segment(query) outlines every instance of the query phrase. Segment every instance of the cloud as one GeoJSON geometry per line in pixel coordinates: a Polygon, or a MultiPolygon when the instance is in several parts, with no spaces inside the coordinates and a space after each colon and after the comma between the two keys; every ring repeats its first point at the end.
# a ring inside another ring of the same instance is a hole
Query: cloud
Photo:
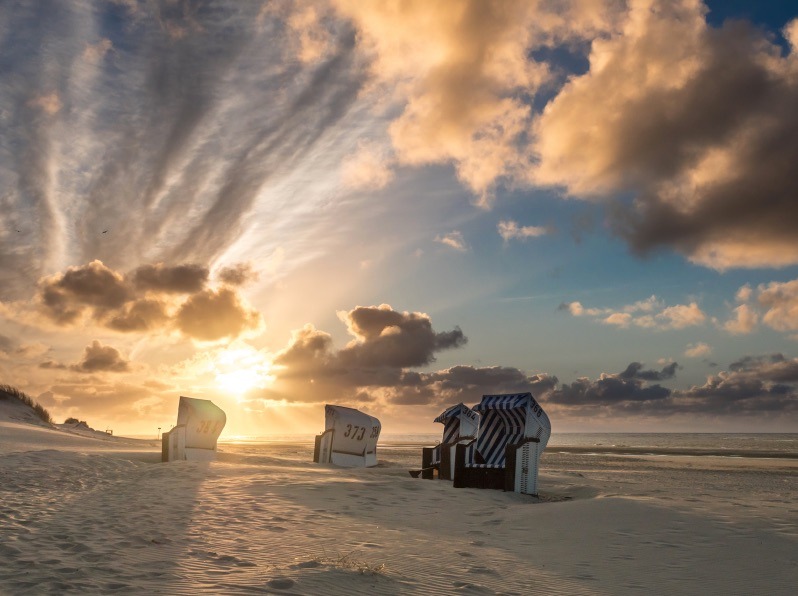
{"type": "MultiPolygon", "coordinates": [[[[187,264],[168,266],[161,263],[141,266],[125,275],[96,260],[86,265],[68,268],[64,273],[43,278],[39,283],[33,307],[38,311],[39,321],[32,317],[26,304],[18,302],[4,308],[4,315],[9,318],[17,316],[34,323],[49,322],[61,327],[73,327],[87,323],[124,333],[145,332],[169,332],[175,328],[188,337],[206,341],[230,338],[259,329],[263,323],[260,314],[246,305],[234,289],[227,286],[217,289],[206,287],[209,273],[207,268],[196,264],[187,264]]],[[[242,283],[254,276],[248,265],[222,270],[220,277],[242,283]]]]}
{"type": "Polygon", "coordinates": [[[332,0],[339,14],[352,21],[358,32],[358,49],[371,58],[371,73],[376,85],[389,89],[402,112],[390,122],[389,132],[398,161],[404,164],[452,163],[459,179],[477,195],[479,204],[486,207],[493,201],[493,187],[502,179],[524,178],[518,174],[529,167],[525,151],[532,114],[530,99],[552,78],[548,64],[531,59],[532,49],[578,43],[613,25],[618,3],[568,0],[554,4],[546,2],[462,2],[454,9],[448,5],[415,0],[399,3],[374,3],[351,0],[332,0]]]}
{"type": "Polygon", "coordinates": [[[712,348],[707,344],[703,342],[695,342],[688,345],[684,352],[684,355],[691,358],[699,358],[707,356],[712,353],[712,348]]]}
{"type": "Polygon", "coordinates": [[[53,116],[59,112],[63,106],[62,102],[57,93],[49,93],[51,94],[37,96],[29,100],[27,104],[30,107],[39,109],[48,116],[53,116]]]}
{"type": "Polygon", "coordinates": [[[771,413],[788,412],[798,412],[798,359],[788,359],[779,353],[767,356],[756,356],[743,358],[730,365],[730,371],[708,376],[705,384],[673,393],[679,403],[694,411],[718,414],[762,416],[771,413]]]}
{"type": "Polygon", "coordinates": [[[103,59],[108,52],[113,48],[113,44],[110,39],[104,38],[95,44],[86,44],[83,53],[83,59],[95,63],[103,59]]]}
{"type": "Polygon", "coordinates": [[[737,335],[749,334],[756,329],[758,323],[759,317],[755,310],[749,304],[742,304],[734,309],[734,318],[728,321],[723,325],[724,329],[730,333],[737,335]]]}
{"type": "Polygon", "coordinates": [[[514,239],[524,240],[544,235],[549,232],[547,228],[538,226],[520,226],[517,222],[510,220],[504,220],[499,222],[497,229],[499,234],[505,242],[509,242],[509,240],[514,239]]]}
{"type": "Polygon", "coordinates": [[[175,323],[178,329],[187,336],[206,341],[214,341],[219,339],[236,337],[246,332],[258,329],[262,323],[261,316],[257,311],[247,308],[240,300],[235,292],[228,288],[222,288],[218,290],[207,289],[192,295],[179,307],[175,315],[175,323]]]}
{"type": "Polygon", "coordinates": [[[434,354],[439,351],[459,347],[467,343],[467,339],[459,328],[455,327],[452,331],[436,333],[432,328],[431,321],[427,315],[420,313],[397,312],[388,305],[384,304],[377,307],[358,307],[348,312],[339,312],[339,317],[347,326],[349,333],[356,338],[338,353],[339,360],[346,365],[355,365],[363,367],[381,367],[402,368],[424,366],[434,361],[434,354]]]}
{"type": "MultiPolygon", "coordinates": [[[[535,148],[538,159],[532,177],[535,183],[564,186],[572,196],[602,199],[626,191],[636,196],[634,202],[613,211],[615,229],[640,253],[664,246],[675,248],[693,262],[720,270],[737,267],[777,267],[798,263],[796,194],[798,185],[792,166],[798,159],[798,113],[792,108],[798,101],[795,45],[787,55],[762,31],[743,21],[728,21],[719,30],[706,25],[704,4],[693,0],[682,0],[653,8],[649,1],[632,2],[621,30],[592,42],[589,72],[569,79],[534,124],[535,148]]],[[[794,22],[786,30],[794,33],[794,22]]]]}
{"type": "MultiPolygon", "coordinates": [[[[10,69],[0,94],[4,111],[0,123],[4,144],[0,151],[0,210],[12,214],[8,225],[21,233],[0,234],[0,300],[18,299],[43,275],[97,259],[116,270],[129,271],[141,263],[215,262],[252,227],[253,215],[288,177],[312,167],[317,178],[320,152],[337,159],[351,146],[353,133],[340,135],[331,153],[329,133],[355,106],[367,76],[351,25],[328,17],[311,2],[286,12],[273,12],[261,27],[256,23],[261,3],[122,3],[100,2],[89,11],[83,4],[63,3],[43,13],[18,7],[7,11],[1,49],[9,59],[10,69]],[[294,27],[315,9],[330,37],[323,53],[312,64],[283,59],[294,27]]],[[[289,251],[304,245],[317,229],[300,225],[312,205],[330,200],[328,192],[311,192],[300,201],[280,208],[280,217],[265,232],[271,238],[278,229],[289,251]]]]}
{"type": "Polygon", "coordinates": [[[749,334],[756,330],[760,322],[777,331],[784,332],[790,332],[798,330],[798,279],[785,282],[771,282],[767,284],[761,284],[754,290],[748,285],[741,286],[736,295],[736,300],[741,303],[733,309],[733,317],[723,324],[723,328],[730,333],[737,335],[749,334]]]}
{"type": "Polygon", "coordinates": [[[465,241],[460,231],[456,230],[442,236],[439,235],[435,237],[435,241],[445,245],[459,252],[465,252],[468,250],[468,246],[465,241]]]}
{"type": "Polygon", "coordinates": [[[682,329],[687,327],[700,325],[705,322],[706,316],[694,301],[693,302],[687,305],[677,305],[666,308],[654,317],[659,321],[660,328],[677,329],[682,329]]]}
{"type": "Polygon", "coordinates": [[[99,319],[107,312],[120,307],[132,297],[132,292],[122,275],[108,268],[98,259],[84,266],[68,268],[63,274],[47,277],[39,281],[38,294],[43,314],[58,324],[65,325],[74,323],[87,311],[92,311],[94,318],[99,319]]]}
{"type": "Polygon", "coordinates": [[[495,367],[477,368],[461,366],[434,372],[418,372],[410,369],[433,364],[437,353],[463,346],[468,340],[459,328],[441,332],[436,331],[427,315],[416,312],[400,312],[385,304],[379,306],[357,307],[338,314],[353,339],[341,349],[335,349],[331,335],[309,324],[293,332],[289,344],[274,356],[275,387],[252,394],[267,399],[285,399],[289,401],[316,401],[336,398],[359,401],[379,400],[384,403],[440,405],[455,396],[465,400],[468,393],[487,387],[528,388],[532,381],[542,385],[544,380],[530,377],[515,368],[495,367]]]}
{"type": "Polygon", "coordinates": [[[131,370],[130,363],[122,357],[119,351],[111,346],[103,346],[100,341],[94,340],[90,345],[86,347],[82,360],[77,364],[70,367],[71,370],[90,373],[103,372],[127,372],[131,370]]]}
{"type": "Polygon", "coordinates": [[[778,331],[793,331],[798,330],[798,279],[786,283],[774,282],[758,286],[758,303],[766,311],[762,317],[763,323],[778,331]]]}
{"type": "Polygon", "coordinates": [[[256,281],[259,277],[258,273],[252,267],[251,263],[239,263],[231,266],[221,268],[217,274],[217,278],[223,283],[234,286],[241,286],[253,281],[256,281]]]}
{"type": "Polygon", "coordinates": [[[394,173],[392,169],[392,159],[382,147],[375,143],[366,143],[360,142],[355,153],[346,158],[342,167],[342,182],[345,187],[356,190],[378,190],[387,186],[394,179],[394,173]]]}
{"type": "Polygon", "coordinates": [[[717,416],[732,416],[747,415],[761,419],[771,418],[798,413],[798,359],[788,359],[780,354],[746,357],[732,364],[729,370],[707,377],[706,384],[693,386],[683,390],[671,390],[658,384],[650,385],[650,381],[672,378],[678,366],[673,362],[661,371],[642,371],[639,363],[633,363],[621,374],[602,373],[595,381],[585,377],[570,383],[565,383],[543,396],[542,401],[548,412],[560,411],[562,415],[574,416],[633,417],[678,417],[702,415],[717,416]]]}
{"type": "Polygon", "coordinates": [[[168,266],[161,263],[142,265],[132,272],[132,281],[137,289],[162,293],[190,294],[202,290],[208,280],[209,272],[206,267],[196,264],[189,264],[173,266],[168,266]]]}
{"type": "Polygon", "coordinates": [[[673,378],[678,367],[678,363],[673,362],[665,366],[661,371],[649,370],[644,370],[641,362],[631,362],[623,372],[619,373],[619,377],[625,379],[637,379],[647,381],[660,381],[673,378]]]}
{"type": "Polygon", "coordinates": [[[667,307],[653,294],[651,297],[615,309],[609,308],[586,308],[579,302],[564,302],[559,305],[558,310],[568,312],[574,317],[587,316],[593,317],[603,324],[616,326],[620,328],[628,328],[632,325],[643,328],[648,328],[660,330],[679,329],[703,324],[706,319],[706,315],[695,302],[685,305],[676,305],[667,307]]]}

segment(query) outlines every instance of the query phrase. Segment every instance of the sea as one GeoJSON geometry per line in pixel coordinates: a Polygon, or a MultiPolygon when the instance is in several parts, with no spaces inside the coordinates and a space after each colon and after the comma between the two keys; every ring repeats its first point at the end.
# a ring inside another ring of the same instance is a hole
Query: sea
{"type": "MultiPolygon", "coordinates": [[[[746,457],[772,457],[798,459],[798,433],[553,433],[546,449],[566,452],[608,454],[637,454],[709,456],[746,457]]],[[[315,436],[306,434],[220,438],[220,445],[265,445],[279,443],[285,444],[312,445],[315,436]]],[[[379,440],[379,447],[389,447],[393,450],[411,449],[438,444],[441,434],[396,434],[384,433],[379,440]]]]}

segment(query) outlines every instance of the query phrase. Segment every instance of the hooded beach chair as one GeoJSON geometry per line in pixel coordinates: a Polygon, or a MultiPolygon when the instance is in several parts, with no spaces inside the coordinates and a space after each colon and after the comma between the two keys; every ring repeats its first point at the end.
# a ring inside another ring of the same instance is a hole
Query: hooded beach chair
{"type": "Polygon", "coordinates": [[[314,462],[321,463],[331,463],[346,467],[369,467],[377,465],[376,447],[381,429],[381,425],[378,419],[355,409],[336,405],[325,405],[325,430],[315,438],[314,462]]]}
{"type": "Polygon", "coordinates": [[[481,417],[478,436],[475,441],[457,446],[455,457],[454,488],[468,487],[501,489],[526,494],[537,495],[537,482],[540,457],[550,437],[551,427],[549,418],[530,393],[520,394],[485,395],[480,403],[473,408],[481,417]]]}
{"type": "MultiPolygon", "coordinates": [[[[422,478],[429,479],[434,478],[434,470],[438,469],[438,478],[448,480],[452,480],[454,473],[455,452],[457,444],[473,440],[477,435],[479,424],[479,415],[473,410],[460,403],[447,409],[434,419],[434,422],[443,424],[444,428],[441,443],[433,447],[426,447],[422,449],[422,468],[420,472],[422,478]]],[[[419,471],[411,471],[412,476],[417,477],[419,471]]]]}
{"type": "Polygon", "coordinates": [[[226,415],[221,409],[210,401],[181,396],[179,402],[177,421],[176,426],[162,435],[162,461],[166,462],[179,460],[208,461],[214,460],[216,456],[217,441],[226,423],[226,415]]]}

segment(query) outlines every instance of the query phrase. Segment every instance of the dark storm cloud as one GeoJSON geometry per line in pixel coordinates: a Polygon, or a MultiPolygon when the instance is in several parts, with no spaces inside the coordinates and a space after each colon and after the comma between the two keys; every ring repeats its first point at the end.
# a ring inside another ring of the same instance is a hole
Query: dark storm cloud
{"type": "Polygon", "coordinates": [[[354,35],[346,24],[336,24],[325,52],[313,63],[303,63],[286,51],[291,45],[283,11],[273,11],[260,20],[261,4],[248,2],[208,3],[149,2],[123,6],[100,2],[45,5],[18,3],[4,8],[4,26],[0,31],[0,64],[5,74],[0,96],[0,135],[5,139],[0,149],[0,201],[6,225],[0,235],[0,297],[19,298],[35,279],[63,263],[101,260],[114,269],[129,269],[144,261],[208,263],[242,233],[246,218],[266,183],[286,175],[303,162],[355,102],[365,79],[364,68],[354,51],[354,35]]]}

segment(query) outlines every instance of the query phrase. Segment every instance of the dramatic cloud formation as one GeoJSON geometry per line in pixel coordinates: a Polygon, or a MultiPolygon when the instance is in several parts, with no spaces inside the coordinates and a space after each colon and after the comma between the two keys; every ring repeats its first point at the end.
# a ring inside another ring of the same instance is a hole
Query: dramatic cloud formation
{"type": "MultiPolygon", "coordinates": [[[[36,304],[43,319],[64,327],[81,325],[87,322],[120,332],[146,332],[167,331],[174,327],[187,336],[202,340],[215,340],[234,337],[259,328],[262,323],[259,313],[245,305],[234,290],[226,287],[218,290],[205,287],[208,279],[208,269],[195,264],[168,266],[161,263],[140,266],[128,274],[118,273],[96,260],[84,266],[68,268],[64,273],[44,278],[39,282],[36,304]]],[[[245,265],[224,271],[220,276],[243,282],[253,274],[245,265]]],[[[24,313],[27,306],[18,304],[14,307],[24,313]]]]}
{"type": "Polygon", "coordinates": [[[704,5],[696,0],[683,0],[661,4],[643,0],[633,2],[620,32],[592,42],[589,73],[572,78],[549,104],[535,124],[536,148],[540,160],[532,178],[539,183],[563,185],[575,196],[606,196],[627,190],[635,193],[635,204],[616,213],[616,227],[637,251],[646,251],[659,246],[673,246],[692,261],[715,268],[777,266],[798,263],[796,196],[798,185],[792,166],[798,159],[798,114],[793,107],[798,101],[798,48],[794,42],[794,23],[787,30],[792,50],[787,56],[760,31],[741,21],[728,22],[719,30],[707,26],[704,5]]]}
{"type": "MultiPolygon", "coordinates": [[[[0,49],[9,60],[9,74],[0,93],[3,109],[0,127],[5,142],[0,150],[0,209],[9,216],[0,236],[0,299],[20,299],[35,280],[71,265],[99,260],[116,270],[130,270],[141,263],[190,261],[210,264],[242,236],[263,193],[290,173],[319,163],[314,153],[328,144],[324,134],[344,118],[356,102],[366,75],[354,50],[354,33],[344,22],[326,23],[324,39],[307,36],[300,46],[302,60],[285,58],[295,32],[324,19],[323,13],[307,3],[271,12],[259,20],[260,3],[95,2],[91,3],[58,3],[47,10],[32,10],[23,3],[5,6],[0,49]]],[[[280,218],[288,240],[300,245],[313,233],[296,222],[311,202],[328,199],[314,194],[297,206],[285,205],[280,218]]]]}
{"type": "Polygon", "coordinates": [[[589,316],[605,324],[625,328],[634,325],[639,327],[662,330],[673,329],[680,329],[703,324],[706,319],[706,315],[695,302],[685,305],[677,305],[664,307],[664,303],[652,295],[647,299],[623,306],[619,309],[601,308],[586,308],[578,301],[560,304],[558,310],[567,312],[576,317],[589,316]]]}
{"type": "Polygon", "coordinates": [[[338,314],[354,339],[341,350],[334,350],[331,335],[308,324],[293,333],[289,345],[274,357],[274,388],[250,393],[251,398],[284,399],[291,401],[319,401],[323,399],[345,399],[351,402],[380,402],[398,405],[414,405],[441,406],[452,401],[472,401],[484,392],[497,391],[524,391],[547,392],[557,384],[556,378],[546,375],[529,375],[513,367],[485,367],[457,366],[433,372],[417,372],[409,369],[433,363],[438,351],[456,348],[465,344],[467,339],[459,328],[444,332],[435,332],[428,316],[421,313],[398,312],[387,305],[376,307],[360,307],[338,314]]]}

